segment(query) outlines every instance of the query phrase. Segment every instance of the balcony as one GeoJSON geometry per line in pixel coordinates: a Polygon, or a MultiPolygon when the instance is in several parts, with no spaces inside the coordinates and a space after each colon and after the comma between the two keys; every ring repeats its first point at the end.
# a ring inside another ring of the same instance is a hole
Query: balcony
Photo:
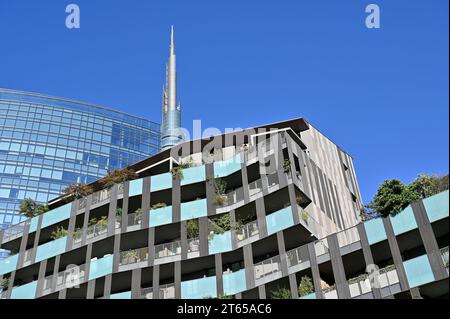
{"type": "Polygon", "coordinates": [[[10,256],[3,259],[0,259],[0,276],[16,270],[19,255],[17,254],[10,256]]]}
{"type": "Polygon", "coordinates": [[[199,166],[191,167],[183,169],[183,177],[180,182],[181,186],[182,186],[199,182],[205,181],[206,176],[205,171],[205,167],[206,166],[203,165],[199,166]]]}
{"type": "Polygon", "coordinates": [[[182,221],[207,216],[207,200],[205,199],[199,199],[197,200],[191,201],[189,202],[181,203],[181,219],[182,221]]]}
{"type": "Polygon", "coordinates": [[[239,171],[241,168],[241,163],[240,154],[237,154],[232,158],[228,160],[222,161],[216,161],[213,163],[214,167],[214,176],[217,177],[224,177],[230,175],[235,172],[239,171]]]}
{"type": "Polygon", "coordinates": [[[293,268],[291,272],[296,272],[303,269],[308,268],[310,264],[309,261],[309,253],[307,245],[304,245],[286,252],[287,256],[288,266],[289,268],[293,268]]]}
{"type": "Polygon", "coordinates": [[[259,235],[259,229],[257,220],[251,222],[246,224],[241,228],[236,229],[236,237],[238,244],[243,245],[247,243],[249,239],[253,238],[259,235]]]}
{"type": "Polygon", "coordinates": [[[291,206],[289,206],[282,209],[272,213],[266,216],[267,233],[270,235],[279,231],[290,227],[294,225],[292,210],[291,206]]]}
{"type": "MultiPolygon", "coordinates": [[[[167,262],[172,261],[176,260],[175,259],[170,257],[181,256],[181,241],[180,240],[176,241],[157,245],[154,247],[155,251],[155,263],[157,259],[168,259],[167,262]]],[[[178,259],[180,258],[175,258],[178,259]]]]}
{"type": "Polygon", "coordinates": [[[37,281],[33,281],[33,282],[28,283],[21,286],[17,286],[12,289],[11,295],[11,299],[33,299],[35,298],[37,285],[37,281]]]}
{"type": "Polygon", "coordinates": [[[319,223],[307,212],[301,207],[297,204],[297,209],[300,222],[310,233],[319,238],[318,234],[318,230],[322,228],[321,227],[319,223]]]}
{"type": "Polygon", "coordinates": [[[208,240],[209,254],[214,254],[228,251],[232,250],[231,231],[226,231],[222,234],[213,234],[215,233],[210,234],[208,240]]]}
{"type": "MultiPolygon", "coordinates": [[[[161,285],[159,287],[158,295],[159,299],[175,299],[175,287],[174,283],[169,283],[171,284],[161,285]]],[[[152,299],[154,298],[154,294],[152,286],[148,288],[145,288],[141,289],[141,292],[140,299],[152,299]]]]}
{"type": "Polygon", "coordinates": [[[59,272],[56,276],[50,275],[44,278],[43,286],[41,295],[46,295],[52,293],[52,286],[54,279],[56,279],[55,290],[56,291],[68,288],[78,287],[81,283],[86,280],[85,264],[75,267],[59,272]]]}
{"type": "Polygon", "coordinates": [[[229,295],[234,295],[241,292],[246,290],[247,289],[246,284],[246,280],[245,269],[240,269],[240,270],[233,272],[224,272],[223,275],[223,289],[224,295],[228,296],[229,295]]]}
{"type": "Polygon", "coordinates": [[[172,206],[168,206],[159,208],[155,209],[150,209],[149,227],[154,227],[158,226],[172,223],[172,206]]]}
{"type": "Polygon", "coordinates": [[[355,298],[358,297],[371,293],[372,289],[369,278],[368,274],[364,274],[362,275],[348,280],[348,282],[350,293],[351,298],[355,298]]]}
{"type": "Polygon", "coordinates": [[[279,255],[273,257],[260,262],[254,265],[254,270],[256,286],[276,279],[281,278],[282,274],[281,269],[281,260],[279,255]]]}
{"type": "Polygon", "coordinates": [[[43,260],[51,258],[61,254],[65,252],[66,249],[67,237],[62,237],[44,244],[37,247],[35,262],[39,262],[43,260]]]}
{"type": "Polygon", "coordinates": [[[188,238],[187,241],[187,247],[188,251],[187,254],[187,258],[192,258],[199,257],[200,253],[200,242],[199,238],[188,238]]]}
{"type": "Polygon", "coordinates": [[[13,240],[17,238],[22,236],[25,226],[28,221],[24,221],[20,223],[12,226],[3,230],[4,231],[3,236],[3,243],[5,243],[13,240]]]}
{"type": "Polygon", "coordinates": [[[322,289],[323,298],[326,299],[338,299],[338,294],[335,285],[333,285],[322,289]]]}
{"type": "Polygon", "coordinates": [[[147,261],[149,256],[147,247],[143,247],[145,248],[133,249],[129,250],[120,252],[119,269],[120,271],[125,270],[122,268],[130,268],[128,267],[122,267],[124,266],[131,265],[142,262],[146,262],[147,261]]]}
{"type": "Polygon", "coordinates": [[[216,276],[209,277],[205,277],[181,282],[181,299],[199,299],[211,297],[213,298],[217,296],[216,276]]]}

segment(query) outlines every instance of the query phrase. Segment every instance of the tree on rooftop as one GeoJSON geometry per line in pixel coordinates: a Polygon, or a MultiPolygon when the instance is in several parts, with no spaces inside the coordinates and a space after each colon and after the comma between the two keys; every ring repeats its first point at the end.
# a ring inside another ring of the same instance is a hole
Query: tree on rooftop
{"type": "Polygon", "coordinates": [[[397,214],[405,208],[411,203],[415,201],[420,199],[420,196],[409,186],[404,185],[402,182],[396,179],[386,180],[380,185],[376,194],[371,202],[367,206],[367,207],[380,215],[384,217],[397,214]]]}
{"type": "Polygon", "coordinates": [[[132,170],[127,168],[123,168],[125,169],[116,169],[108,172],[108,175],[101,179],[100,181],[105,188],[110,188],[114,186],[115,184],[119,184],[129,180],[136,179],[139,175],[132,170]]]}
{"type": "Polygon", "coordinates": [[[63,192],[69,199],[73,198],[77,199],[88,196],[89,195],[93,192],[93,188],[90,186],[83,183],[76,183],[69,186],[65,189],[64,188],[63,192]]]}
{"type": "Polygon", "coordinates": [[[24,215],[27,217],[32,217],[37,216],[46,212],[50,209],[47,207],[49,206],[38,203],[32,199],[30,198],[25,198],[22,202],[19,207],[19,211],[24,215]]]}

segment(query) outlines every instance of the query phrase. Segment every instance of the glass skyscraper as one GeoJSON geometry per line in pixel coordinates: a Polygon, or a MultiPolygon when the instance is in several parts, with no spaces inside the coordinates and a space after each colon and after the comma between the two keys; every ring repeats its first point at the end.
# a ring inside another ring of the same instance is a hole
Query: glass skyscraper
{"type": "Polygon", "coordinates": [[[77,182],[90,183],[107,174],[108,170],[125,167],[160,151],[160,125],[148,120],[94,105],[61,98],[32,93],[0,89],[0,229],[19,222],[24,219],[18,212],[19,205],[25,197],[44,203],[60,195],[62,190],[71,184],[77,182]]]}

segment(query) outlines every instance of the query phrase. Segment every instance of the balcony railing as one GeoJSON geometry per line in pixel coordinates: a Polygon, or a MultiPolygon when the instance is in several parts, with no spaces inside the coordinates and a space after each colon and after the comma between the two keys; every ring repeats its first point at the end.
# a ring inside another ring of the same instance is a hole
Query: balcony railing
{"type": "Polygon", "coordinates": [[[372,291],[372,289],[368,275],[369,274],[364,274],[362,275],[357,277],[349,280],[348,281],[349,288],[351,297],[353,298],[370,292],[372,291]]]}
{"type": "Polygon", "coordinates": [[[148,260],[148,251],[147,247],[143,247],[145,248],[134,249],[120,252],[120,257],[119,266],[122,266],[136,263],[148,260]]]}
{"type": "Polygon", "coordinates": [[[24,221],[20,223],[4,229],[3,242],[9,241],[16,238],[21,236],[22,235],[27,221],[24,221]]]}
{"type": "MultiPolygon", "coordinates": [[[[84,263],[83,265],[59,272],[56,277],[56,286],[55,291],[57,291],[66,288],[78,287],[85,279],[86,272],[85,274],[85,267],[84,263]]],[[[45,277],[43,282],[42,295],[45,295],[51,292],[54,278],[53,274],[49,276],[45,277]]]]}
{"type": "Polygon", "coordinates": [[[258,222],[256,220],[246,224],[241,228],[236,230],[236,238],[238,242],[242,241],[246,239],[250,238],[259,234],[258,222]]]}
{"type": "Polygon", "coordinates": [[[314,246],[316,255],[318,257],[323,255],[329,252],[328,243],[326,237],[315,242],[314,246]]]}
{"type": "Polygon", "coordinates": [[[288,258],[288,267],[291,267],[302,263],[309,260],[309,254],[308,247],[305,245],[302,246],[291,250],[286,253],[288,258]]]}
{"type": "Polygon", "coordinates": [[[322,289],[323,297],[325,299],[338,299],[338,294],[335,285],[333,285],[322,289]]]}
{"type": "MultiPolygon", "coordinates": [[[[175,287],[174,283],[170,283],[172,284],[168,284],[159,286],[159,299],[175,299],[175,287]]],[[[141,294],[140,299],[153,299],[154,289],[151,287],[147,288],[145,288],[141,289],[141,294]]]]}
{"type": "Polygon", "coordinates": [[[341,248],[360,241],[360,238],[358,230],[356,226],[353,227],[342,231],[341,231],[337,233],[337,238],[340,249],[341,248]]]}
{"type": "Polygon", "coordinates": [[[311,230],[311,231],[315,236],[319,236],[316,234],[318,233],[318,229],[320,229],[320,224],[307,212],[301,207],[298,204],[297,206],[299,219],[301,223],[311,230]]]}
{"type": "Polygon", "coordinates": [[[197,252],[200,250],[200,242],[199,238],[189,238],[191,239],[187,239],[187,241],[188,253],[192,253],[197,252]]]}
{"type": "Polygon", "coordinates": [[[181,254],[181,241],[177,241],[163,244],[157,245],[154,247],[155,251],[155,259],[168,257],[177,255],[181,254]]]}
{"type": "Polygon", "coordinates": [[[127,221],[128,221],[127,225],[130,226],[140,225],[142,221],[142,213],[132,213],[127,215],[127,221]]]}
{"type": "Polygon", "coordinates": [[[88,239],[92,239],[96,237],[100,236],[107,233],[107,224],[95,224],[88,227],[86,233],[87,234],[86,237],[88,239]]]}
{"type": "Polygon", "coordinates": [[[443,262],[444,265],[447,271],[448,274],[449,270],[449,248],[448,246],[443,248],[439,251],[441,251],[441,255],[443,262]]]}
{"type": "Polygon", "coordinates": [[[398,283],[399,283],[399,280],[395,265],[390,265],[379,270],[378,283],[381,289],[398,283]]]}
{"type": "Polygon", "coordinates": [[[262,190],[263,188],[261,179],[258,179],[248,184],[249,186],[249,195],[250,197],[259,193],[263,191],[262,190]]]}
{"type": "Polygon", "coordinates": [[[265,260],[254,265],[255,280],[261,279],[270,275],[274,274],[281,273],[281,262],[280,257],[279,255],[265,260]]]}

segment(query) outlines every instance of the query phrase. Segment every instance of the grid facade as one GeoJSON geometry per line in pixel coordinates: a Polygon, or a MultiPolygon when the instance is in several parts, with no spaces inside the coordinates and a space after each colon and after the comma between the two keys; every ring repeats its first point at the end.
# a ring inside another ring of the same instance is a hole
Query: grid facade
{"type": "Polygon", "coordinates": [[[30,198],[44,203],[60,195],[62,190],[72,183],[79,182],[90,183],[105,175],[108,170],[125,167],[158,152],[160,140],[159,125],[150,121],[112,110],[70,100],[30,93],[0,89],[0,228],[20,222],[23,218],[18,212],[18,207],[24,198],[30,198]]]}

